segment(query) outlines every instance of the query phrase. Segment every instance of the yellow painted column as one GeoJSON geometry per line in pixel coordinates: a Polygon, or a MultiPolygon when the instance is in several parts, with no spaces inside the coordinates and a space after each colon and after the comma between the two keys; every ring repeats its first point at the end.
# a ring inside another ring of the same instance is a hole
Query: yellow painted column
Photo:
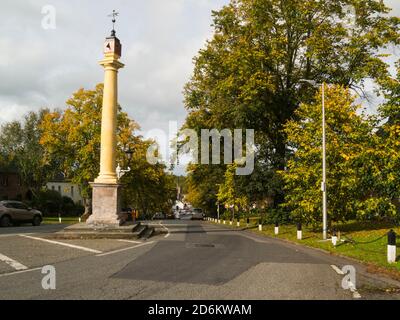
{"type": "Polygon", "coordinates": [[[101,139],[100,172],[98,177],[95,181],[95,183],[111,184],[117,184],[118,180],[116,172],[116,157],[117,139],[116,135],[117,127],[117,122],[118,86],[118,69],[125,67],[122,63],[118,61],[119,56],[113,53],[105,54],[105,58],[100,63],[105,69],[102,116],[101,139]]]}

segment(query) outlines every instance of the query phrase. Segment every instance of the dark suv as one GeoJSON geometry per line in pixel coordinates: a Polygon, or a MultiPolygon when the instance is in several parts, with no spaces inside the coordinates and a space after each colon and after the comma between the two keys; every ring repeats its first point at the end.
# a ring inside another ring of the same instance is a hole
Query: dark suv
{"type": "Polygon", "coordinates": [[[30,208],[21,202],[15,201],[0,201],[0,227],[6,227],[10,226],[14,224],[25,223],[32,223],[33,226],[39,226],[42,221],[42,214],[40,211],[30,208]]]}

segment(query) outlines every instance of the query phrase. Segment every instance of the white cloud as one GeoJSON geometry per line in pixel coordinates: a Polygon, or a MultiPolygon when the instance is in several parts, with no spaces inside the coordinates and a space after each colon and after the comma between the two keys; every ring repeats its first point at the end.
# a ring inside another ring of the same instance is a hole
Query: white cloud
{"type": "Polygon", "coordinates": [[[3,3],[0,15],[0,73],[2,77],[0,84],[0,122],[20,118],[23,110],[36,110],[43,106],[62,107],[71,94],[81,87],[92,88],[98,83],[103,81],[103,72],[98,63],[102,56],[102,43],[112,27],[108,15],[114,8],[121,12],[116,28],[123,45],[123,54],[122,61],[127,65],[120,73],[120,102],[127,112],[141,124],[143,130],[148,130],[155,127],[166,128],[169,120],[184,120],[183,98],[181,92],[192,71],[192,58],[203,45],[206,38],[211,35],[211,10],[219,8],[229,0],[202,1],[194,0],[184,0],[114,1],[111,5],[109,1],[84,2],[75,0],[70,1],[18,0],[3,3]],[[52,4],[56,8],[57,30],[41,29],[42,5],[52,4]]]}

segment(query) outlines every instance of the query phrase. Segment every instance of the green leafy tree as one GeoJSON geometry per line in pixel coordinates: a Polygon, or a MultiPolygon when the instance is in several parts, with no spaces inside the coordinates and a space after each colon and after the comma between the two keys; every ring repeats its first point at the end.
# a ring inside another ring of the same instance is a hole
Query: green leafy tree
{"type": "Polygon", "coordinates": [[[373,155],[375,160],[373,164],[367,167],[372,177],[370,183],[374,190],[378,190],[381,198],[386,200],[377,207],[377,211],[381,211],[388,210],[393,211],[392,207],[388,208],[388,202],[397,207],[397,212],[400,212],[400,204],[399,202],[400,196],[400,108],[400,61],[396,63],[397,69],[397,78],[387,78],[380,82],[381,89],[386,100],[379,108],[379,119],[382,124],[379,128],[375,137],[375,149],[373,155]]]}
{"type": "MultiPolygon", "coordinates": [[[[375,121],[360,113],[361,106],[354,103],[355,99],[348,90],[340,86],[330,86],[326,92],[327,168],[328,213],[330,221],[345,221],[349,219],[368,215],[382,206],[389,210],[385,214],[389,215],[394,213],[389,201],[381,196],[373,184],[368,184],[374,177],[369,169],[377,164],[374,156],[376,137],[374,130],[375,121]]],[[[296,112],[296,120],[289,121],[285,127],[285,131],[288,137],[288,143],[293,153],[286,170],[281,172],[286,184],[286,206],[291,209],[294,220],[298,220],[318,226],[322,220],[322,194],[321,190],[322,174],[322,109],[321,92],[319,92],[312,103],[302,104],[296,112]]]]}
{"type": "MultiPolygon", "coordinates": [[[[388,77],[387,66],[379,53],[390,44],[399,44],[399,33],[400,19],[389,15],[390,9],[386,7],[383,1],[369,0],[234,0],[213,15],[214,36],[194,59],[195,66],[193,76],[184,89],[186,107],[189,113],[184,127],[196,129],[252,128],[256,130],[257,158],[260,163],[254,174],[264,177],[272,177],[285,167],[287,156],[286,135],[283,128],[288,121],[293,119],[294,113],[301,101],[309,102],[314,98],[312,88],[299,84],[302,78],[342,85],[362,92],[365,78],[382,79],[388,77]],[[355,9],[355,16],[348,12],[348,5],[355,9]]],[[[257,183],[251,184],[258,192],[249,192],[262,198],[269,194],[274,195],[276,207],[283,201],[283,190],[278,177],[264,183],[265,192],[259,192],[257,183]]],[[[196,178],[197,170],[201,176],[206,170],[197,165],[191,169],[193,188],[197,193],[213,191],[213,187],[203,188],[196,178]]],[[[221,179],[210,177],[207,182],[221,183],[221,179]]],[[[196,198],[205,199],[214,195],[197,194],[196,198]]],[[[214,174],[215,170],[210,168],[209,173],[214,174]]]]}
{"type": "Polygon", "coordinates": [[[44,118],[48,116],[50,110],[42,109],[36,113],[34,112],[29,112],[22,121],[13,121],[5,124],[1,127],[0,134],[0,158],[3,166],[16,168],[21,178],[23,185],[29,189],[35,198],[41,189],[56,170],[56,163],[51,159],[45,159],[44,155],[45,151],[40,141],[43,132],[40,126],[44,118]]]}
{"type": "Polygon", "coordinates": [[[166,166],[162,163],[158,163],[154,165],[147,162],[146,155],[147,151],[150,146],[154,144],[154,141],[137,139],[139,140],[133,146],[134,153],[133,158],[130,164],[126,163],[125,167],[129,165],[131,170],[127,175],[123,177],[124,189],[124,201],[126,205],[138,210],[142,213],[145,218],[151,218],[152,215],[157,212],[170,213],[175,199],[177,195],[177,191],[175,181],[175,177],[171,174],[166,172],[166,166]]]}
{"type": "Polygon", "coordinates": [[[237,179],[236,172],[237,165],[233,164],[232,165],[228,165],[225,174],[225,182],[219,185],[219,190],[217,195],[219,203],[224,204],[229,208],[234,208],[233,213],[243,209],[247,210],[249,204],[248,202],[248,198],[238,192],[237,184],[235,180],[237,179]]]}

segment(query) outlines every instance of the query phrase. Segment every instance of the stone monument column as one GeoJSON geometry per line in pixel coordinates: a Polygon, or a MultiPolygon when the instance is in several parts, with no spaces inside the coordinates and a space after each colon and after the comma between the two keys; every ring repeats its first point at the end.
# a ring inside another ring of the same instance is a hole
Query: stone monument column
{"type": "Polygon", "coordinates": [[[111,36],[106,39],[104,46],[104,59],[99,63],[105,69],[102,114],[101,139],[100,172],[99,175],[92,184],[93,190],[93,212],[86,223],[93,225],[121,225],[120,214],[121,210],[120,201],[121,186],[118,181],[116,170],[117,133],[118,79],[118,70],[125,66],[119,60],[121,56],[121,45],[120,41],[115,35],[115,30],[113,30],[111,36]]]}

